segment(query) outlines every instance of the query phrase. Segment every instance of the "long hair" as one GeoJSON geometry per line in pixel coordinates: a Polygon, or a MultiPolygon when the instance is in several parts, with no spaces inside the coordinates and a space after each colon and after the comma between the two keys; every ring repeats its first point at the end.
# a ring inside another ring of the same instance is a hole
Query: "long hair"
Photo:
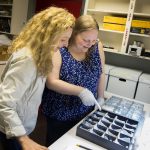
{"type": "Polygon", "coordinates": [[[38,73],[43,76],[47,76],[47,74],[51,71],[52,67],[52,55],[57,44],[58,44],[58,40],[57,39],[62,32],[66,31],[69,27],[74,27],[75,17],[71,14],[65,9],[56,7],[50,7],[46,9],[33,16],[24,27],[20,33],[12,43],[8,50],[12,53],[12,52],[17,51],[22,48],[24,47],[28,47],[31,51],[33,58],[34,61],[37,68],[38,73]]]}
{"type": "MultiPolygon", "coordinates": [[[[73,44],[77,35],[83,32],[95,29],[98,31],[99,31],[99,26],[96,20],[90,15],[83,15],[78,18],[77,19],[75,23],[75,24],[72,35],[69,41],[69,45],[73,44]]],[[[96,44],[95,44],[90,48],[89,49],[86,55],[86,59],[88,59],[91,51],[93,50],[96,44]]]]}

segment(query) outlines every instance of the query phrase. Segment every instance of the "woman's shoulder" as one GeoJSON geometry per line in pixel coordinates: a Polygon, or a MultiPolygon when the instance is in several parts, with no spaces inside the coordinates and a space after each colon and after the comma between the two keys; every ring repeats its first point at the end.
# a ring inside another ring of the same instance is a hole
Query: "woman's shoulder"
{"type": "Polygon", "coordinates": [[[16,51],[12,54],[13,56],[13,60],[20,58],[26,58],[24,57],[32,59],[32,55],[30,49],[26,47],[22,47],[24,48],[21,48],[16,51]]]}
{"type": "Polygon", "coordinates": [[[101,42],[99,42],[95,44],[93,48],[94,48],[94,53],[97,53],[95,54],[99,53],[101,56],[101,54],[103,51],[103,46],[101,42]]]}
{"type": "Polygon", "coordinates": [[[60,50],[61,56],[63,53],[63,55],[68,53],[68,48],[67,47],[64,47],[60,48],[60,50]]]}
{"type": "Polygon", "coordinates": [[[64,47],[60,49],[60,52],[61,58],[63,62],[67,62],[68,60],[72,60],[71,54],[70,53],[67,47],[64,47]]]}
{"type": "Polygon", "coordinates": [[[11,65],[11,66],[15,66],[21,69],[22,68],[26,70],[27,71],[31,70],[35,71],[36,69],[35,65],[31,52],[29,48],[23,47],[25,48],[22,48],[12,54],[11,65]]]}

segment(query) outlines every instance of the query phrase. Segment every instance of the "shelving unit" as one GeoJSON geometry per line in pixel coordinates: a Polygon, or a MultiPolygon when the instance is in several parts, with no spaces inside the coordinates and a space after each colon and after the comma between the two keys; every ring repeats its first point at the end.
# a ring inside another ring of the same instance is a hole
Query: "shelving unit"
{"type": "Polygon", "coordinates": [[[130,33],[131,27],[131,23],[133,19],[135,20],[139,20],[150,21],[150,11],[149,7],[150,5],[150,1],[148,0],[85,0],[84,14],[89,14],[93,16],[97,21],[99,25],[100,29],[99,33],[99,37],[105,47],[112,47],[115,49],[104,48],[108,52],[118,52],[118,54],[127,54],[128,48],[128,46],[133,44],[134,41],[140,41],[144,43],[145,51],[149,51],[150,49],[150,35],[146,34],[130,33]],[[103,28],[103,22],[104,16],[122,17],[127,19],[125,26],[125,30],[123,31],[107,30],[103,28]]]}
{"type": "MultiPolygon", "coordinates": [[[[133,19],[143,20],[150,21],[150,11],[149,7],[150,5],[150,1],[148,0],[136,0],[134,11],[133,15],[133,19]]],[[[130,33],[129,40],[129,44],[133,43],[133,41],[140,41],[144,43],[145,49],[145,50],[150,52],[150,35],[142,34],[130,33]]]]}
{"type": "Polygon", "coordinates": [[[35,8],[36,0],[0,0],[0,34],[10,34],[17,35],[21,30],[27,21],[29,19],[33,16],[35,12],[35,8]]]}
{"type": "Polygon", "coordinates": [[[9,34],[10,32],[11,21],[12,15],[12,9],[13,5],[12,2],[13,4],[12,0],[1,0],[0,5],[0,33],[4,33],[9,34]]]}

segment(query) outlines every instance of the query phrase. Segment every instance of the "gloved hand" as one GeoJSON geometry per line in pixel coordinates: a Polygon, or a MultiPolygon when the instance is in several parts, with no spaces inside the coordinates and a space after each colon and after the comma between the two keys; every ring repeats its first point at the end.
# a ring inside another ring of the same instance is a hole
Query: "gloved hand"
{"type": "Polygon", "coordinates": [[[95,100],[95,98],[92,92],[89,90],[85,88],[85,89],[80,92],[78,96],[79,96],[82,102],[85,106],[94,106],[96,98],[95,100]]]}
{"type": "Polygon", "coordinates": [[[104,103],[104,98],[100,97],[96,100],[99,105],[99,107],[96,103],[95,108],[95,109],[99,109],[101,112],[102,106],[104,103]]]}
{"type": "Polygon", "coordinates": [[[104,98],[100,97],[97,99],[97,101],[101,107],[103,105],[105,101],[104,102],[104,98]]]}

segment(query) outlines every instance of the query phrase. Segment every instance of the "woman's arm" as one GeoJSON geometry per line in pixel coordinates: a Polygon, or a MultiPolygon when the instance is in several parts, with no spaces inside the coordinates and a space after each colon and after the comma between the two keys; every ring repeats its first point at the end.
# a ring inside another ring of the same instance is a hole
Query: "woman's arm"
{"type": "Polygon", "coordinates": [[[53,67],[51,72],[49,74],[47,78],[46,85],[49,89],[53,90],[62,94],[73,95],[77,95],[75,96],[79,95],[80,92],[84,89],[83,87],[74,85],[66,82],[59,79],[60,70],[62,62],[62,60],[61,56],[60,51],[56,51],[58,52],[55,52],[52,58],[53,67]]]}
{"type": "Polygon", "coordinates": [[[39,144],[35,142],[26,135],[18,137],[17,138],[20,143],[22,147],[22,150],[47,150],[49,149],[44,146],[40,145],[39,144]]]}
{"type": "Polygon", "coordinates": [[[53,66],[52,70],[49,74],[47,79],[46,84],[49,89],[53,90],[62,94],[72,95],[79,96],[83,104],[87,106],[93,106],[96,100],[92,92],[87,89],[83,87],[71,84],[66,82],[59,79],[60,70],[62,62],[61,56],[59,51],[57,51],[54,55],[52,59],[53,66]]]}
{"type": "Polygon", "coordinates": [[[104,68],[105,62],[105,57],[103,49],[103,46],[101,42],[100,41],[98,46],[99,48],[99,54],[101,59],[102,73],[100,76],[99,80],[98,91],[98,99],[99,97],[104,98],[105,83],[105,72],[104,68]]]}

